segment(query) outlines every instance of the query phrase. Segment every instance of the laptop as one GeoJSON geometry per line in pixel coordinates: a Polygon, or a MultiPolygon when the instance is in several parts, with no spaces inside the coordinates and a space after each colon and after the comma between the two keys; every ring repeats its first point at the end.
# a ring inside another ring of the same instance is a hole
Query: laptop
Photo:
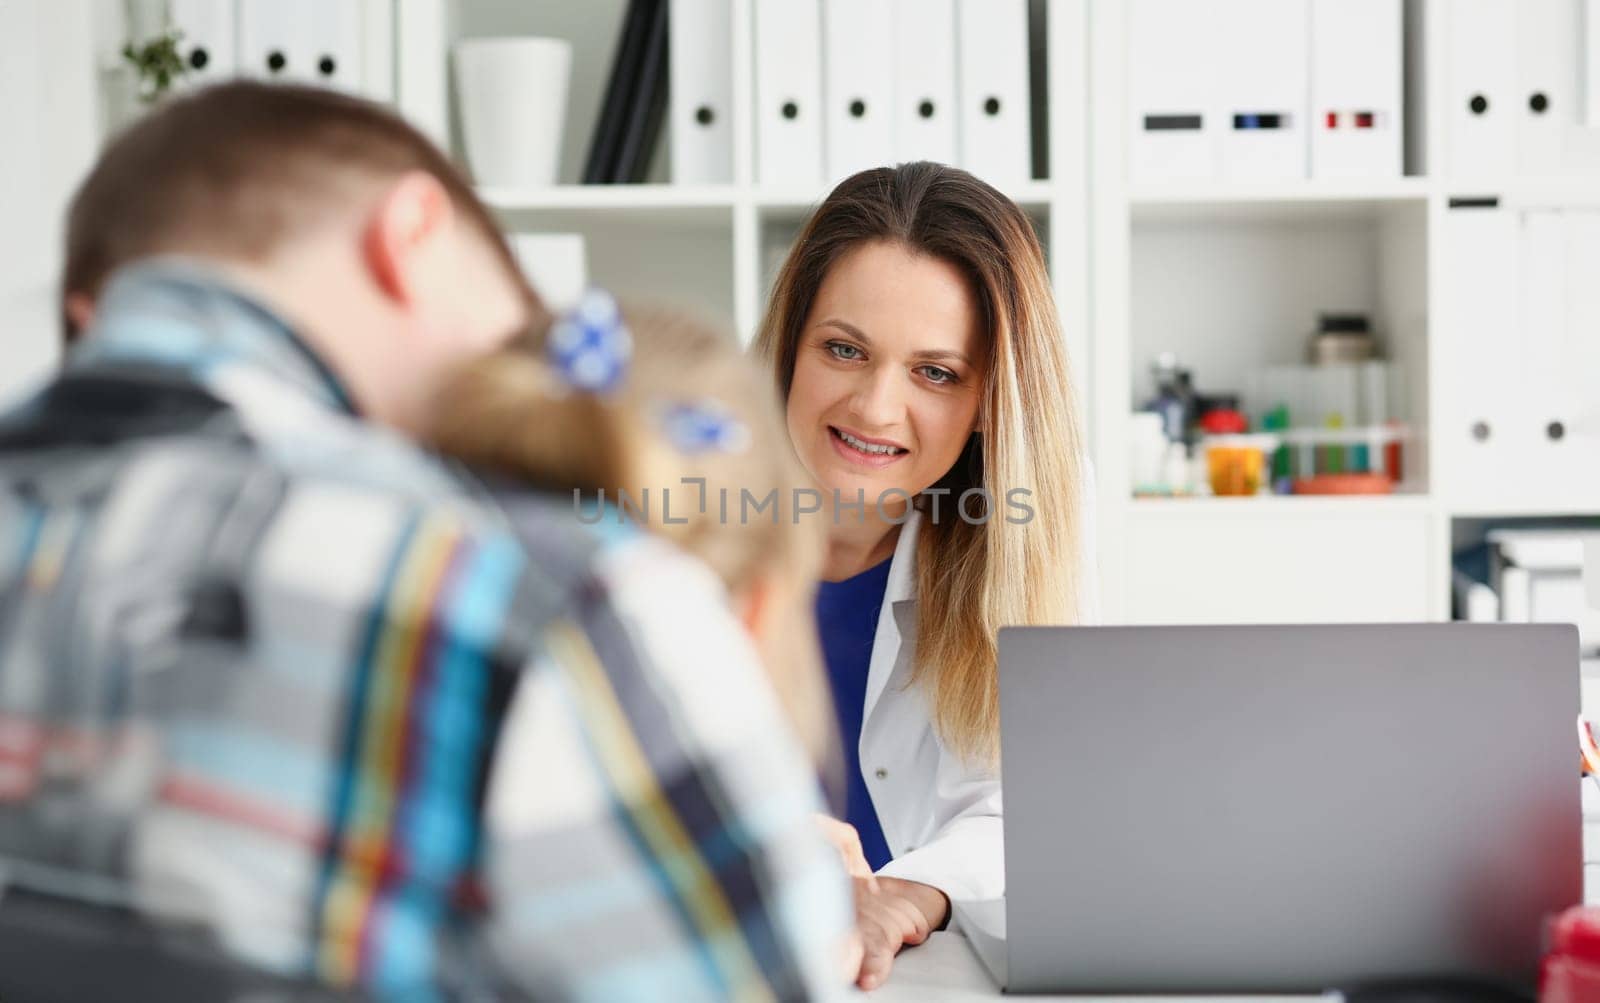
{"type": "Polygon", "coordinates": [[[1576,719],[1579,712],[1578,638],[1571,625],[1433,625],[1006,628],[999,635],[1007,899],[958,905],[956,920],[1006,991],[1074,993],[1301,993],[1428,977],[1522,983],[1536,973],[1543,918],[1581,900],[1582,861],[1576,719]]]}

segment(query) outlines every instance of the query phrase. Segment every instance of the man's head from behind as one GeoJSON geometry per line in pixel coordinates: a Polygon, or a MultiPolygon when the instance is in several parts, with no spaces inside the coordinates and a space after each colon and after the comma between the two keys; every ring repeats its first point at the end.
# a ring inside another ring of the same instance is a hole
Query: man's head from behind
{"type": "Polygon", "coordinates": [[[458,362],[496,347],[525,325],[538,307],[489,213],[447,158],[413,128],[379,105],[324,90],[239,82],[209,88],[168,102],[112,141],[79,191],[69,213],[62,295],[67,341],[89,333],[97,299],[111,274],[127,263],[158,255],[178,255],[207,262],[283,316],[335,370],[366,415],[404,428],[416,428],[439,379],[458,362]]]}

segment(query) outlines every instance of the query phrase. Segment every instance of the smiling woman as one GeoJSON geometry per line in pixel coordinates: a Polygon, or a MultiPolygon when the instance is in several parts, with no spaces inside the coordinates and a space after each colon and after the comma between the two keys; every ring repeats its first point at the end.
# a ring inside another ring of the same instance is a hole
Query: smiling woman
{"type": "MultiPolygon", "coordinates": [[[[980,398],[987,369],[988,339],[978,325],[978,310],[964,274],[947,260],[921,255],[897,241],[869,240],[848,249],[822,281],[802,332],[786,408],[790,435],[805,464],[822,485],[847,500],[865,500],[874,506],[884,496],[885,516],[901,516],[910,499],[939,480],[955,463],[978,426],[980,398]]],[[[868,544],[866,566],[891,553],[897,536],[863,517],[852,525],[840,518],[836,542],[868,544]]],[[[857,555],[843,551],[830,570],[850,572],[857,555]]]]}
{"type": "Polygon", "coordinates": [[[810,218],[778,277],[757,345],[775,374],[795,451],[825,496],[830,535],[817,613],[851,782],[844,813],[879,881],[858,888],[858,918],[868,951],[859,982],[868,989],[882,982],[897,951],[947,922],[950,899],[998,898],[1003,892],[995,632],[1004,625],[1081,623],[1093,617],[1089,481],[1067,358],[1040,246],[1027,216],[1004,195],[963,171],[928,162],[862,172],[841,183],[810,218]]]}

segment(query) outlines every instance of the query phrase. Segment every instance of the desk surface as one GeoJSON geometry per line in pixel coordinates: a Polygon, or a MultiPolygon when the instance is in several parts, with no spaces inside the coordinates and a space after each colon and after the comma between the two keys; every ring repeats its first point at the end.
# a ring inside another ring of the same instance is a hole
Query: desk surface
{"type": "Polygon", "coordinates": [[[902,950],[885,985],[870,993],[863,994],[867,999],[892,1003],[935,999],[953,1001],[993,1000],[1001,997],[1001,993],[964,937],[955,932],[936,932],[922,945],[902,950]]]}
{"type": "MultiPolygon", "coordinates": [[[[904,950],[897,959],[888,981],[882,988],[863,996],[879,1003],[918,1003],[929,1000],[969,1003],[998,1000],[1004,997],[962,935],[951,932],[934,933],[924,945],[904,950]]],[[[1327,996],[1303,996],[1277,997],[1261,996],[1218,998],[1183,997],[1191,1003],[1223,1003],[1224,999],[1257,1003],[1327,1001],[1327,996]]],[[[1106,1003],[1140,1003],[1141,999],[1175,999],[1170,997],[1017,996],[1012,999],[1043,1002],[1055,1000],[1071,1000],[1081,1003],[1102,1000],[1106,1003]]]]}

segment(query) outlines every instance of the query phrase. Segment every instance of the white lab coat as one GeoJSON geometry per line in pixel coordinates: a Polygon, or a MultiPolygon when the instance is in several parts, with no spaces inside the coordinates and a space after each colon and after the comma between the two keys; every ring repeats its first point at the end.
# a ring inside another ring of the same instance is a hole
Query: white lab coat
{"type": "MultiPolygon", "coordinates": [[[[953,902],[998,898],[1004,895],[1002,800],[998,769],[968,763],[942,743],[932,721],[930,701],[921,686],[909,687],[917,614],[914,570],[917,535],[922,516],[914,511],[902,528],[892,560],[870,659],[859,748],[861,769],[893,860],[879,871],[880,875],[916,881],[941,889],[953,902]]],[[[1091,623],[1098,618],[1097,569],[1094,553],[1093,480],[1086,467],[1079,623],[1091,623]]]]}

